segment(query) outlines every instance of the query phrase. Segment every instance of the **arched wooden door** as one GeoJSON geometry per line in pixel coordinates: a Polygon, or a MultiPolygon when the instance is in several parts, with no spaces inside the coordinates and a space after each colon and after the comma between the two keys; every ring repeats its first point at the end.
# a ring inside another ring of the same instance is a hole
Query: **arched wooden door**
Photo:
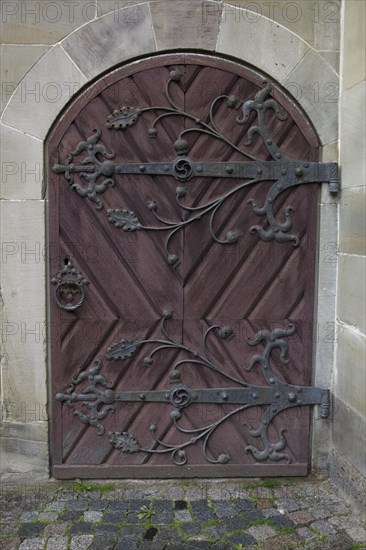
{"type": "Polygon", "coordinates": [[[317,182],[329,181],[336,186],[336,165],[318,165],[318,142],[312,128],[293,103],[276,87],[248,68],[214,57],[190,54],[156,56],[118,69],[94,83],[64,113],[48,137],[49,223],[51,250],[50,276],[52,413],[52,460],[54,477],[142,477],[305,475],[308,469],[310,404],[321,404],[321,415],[327,416],[329,391],[311,387],[315,263],[317,222],[317,182]]]}

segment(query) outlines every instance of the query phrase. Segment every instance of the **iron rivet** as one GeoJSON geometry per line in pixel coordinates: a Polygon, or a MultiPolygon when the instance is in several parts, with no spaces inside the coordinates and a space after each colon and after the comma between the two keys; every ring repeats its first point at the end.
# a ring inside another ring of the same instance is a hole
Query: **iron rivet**
{"type": "Polygon", "coordinates": [[[297,402],[300,406],[302,404],[302,400],[300,399],[298,399],[297,402]]]}
{"type": "Polygon", "coordinates": [[[278,190],[282,190],[283,188],[283,186],[279,184],[278,187],[277,185],[278,190]]]}
{"type": "Polygon", "coordinates": [[[276,392],[275,395],[276,398],[280,398],[280,393],[278,392],[276,392]]]}
{"type": "Polygon", "coordinates": [[[146,171],[145,170],[145,166],[141,165],[139,167],[139,171],[142,172],[146,171]]]}
{"type": "Polygon", "coordinates": [[[260,168],[258,168],[257,171],[258,174],[262,174],[262,169],[260,168]]]}
{"type": "Polygon", "coordinates": [[[233,169],[232,167],[228,167],[227,166],[226,171],[228,174],[232,174],[233,173],[233,169]]]}
{"type": "Polygon", "coordinates": [[[272,376],[269,380],[270,383],[273,384],[275,383],[275,380],[272,376]]]}
{"type": "Polygon", "coordinates": [[[254,392],[251,394],[251,395],[253,399],[257,399],[258,398],[258,394],[254,392]]]}
{"type": "Polygon", "coordinates": [[[270,139],[268,139],[267,142],[268,145],[271,145],[272,144],[272,140],[270,139]]]}
{"type": "Polygon", "coordinates": [[[308,168],[309,166],[308,162],[307,164],[306,162],[304,165],[305,168],[308,168]]]}
{"type": "Polygon", "coordinates": [[[145,394],[141,393],[140,392],[139,397],[141,400],[145,400],[146,398],[145,394]]]}
{"type": "Polygon", "coordinates": [[[303,171],[301,167],[299,167],[295,169],[295,173],[297,177],[301,177],[303,175],[303,171]]]}
{"type": "Polygon", "coordinates": [[[227,400],[228,398],[228,394],[226,392],[222,392],[224,393],[221,393],[221,397],[223,400],[227,400]]]}
{"type": "Polygon", "coordinates": [[[270,197],[268,200],[268,204],[269,202],[271,204],[273,201],[272,197],[271,199],[270,197]]]}
{"type": "Polygon", "coordinates": [[[281,171],[281,175],[286,175],[286,170],[284,167],[281,171]]]}
{"type": "Polygon", "coordinates": [[[281,158],[281,153],[277,152],[279,153],[276,153],[275,157],[279,159],[281,158]]]}
{"type": "Polygon", "coordinates": [[[196,172],[200,172],[198,173],[202,172],[202,166],[197,166],[196,170],[198,171],[196,172]]]}
{"type": "Polygon", "coordinates": [[[288,395],[288,399],[290,402],[294,402],[296,399],[296,395],[292,392],[291,391],[288,395]]]}
{"type": "Polygon", "coordinates": [[[169,166],[167,165],[164,166],[164,171],[167,172],[169,171],[169,166]]]}
{"type": "Polygon", "coordinates": [[[278,408],[277,410],[277,407],[272,407],[272,412],[275,412],[273,413],[277,412],[278,408]]]}
{"type": "Polygon", "coordinates": [[[169,400],[170,398],[170,394],[168,393],[166,393],[164,397],[165,397],[166,400],[169,400]]]}

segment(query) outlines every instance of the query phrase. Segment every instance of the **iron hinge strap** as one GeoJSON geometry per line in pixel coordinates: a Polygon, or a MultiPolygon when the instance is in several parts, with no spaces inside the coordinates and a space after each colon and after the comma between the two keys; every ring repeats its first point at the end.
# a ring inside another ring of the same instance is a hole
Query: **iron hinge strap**
{"type": "MultiPolygon", "coordinates": [[[[270,387],[262,386],[250,386],[246,388],[228,388],[192,389],[187,386],[180,384],[169,391],[165,390],[145,391],[131,391],[115,392],[109,389],[105,391],[102,401],[109,405],[119,401],[124,402],[167,402],[180,409],[184,408],[193,403],[203,403],[253,405],[270,405],[282,410],[292,407],[304,405],[321,405],[320,413],[321,417],[327,417],[329,412],[329,390],[313,387],[276,384],[270,387]]],[[[75,401],[92,402],[101,397],[94,393],[70,394],[58,394],[56,398],[60,401],[75,401]]]]}
{"type": "Polygon", "coordinates": [[[286,385],[287,386],[277,385],[272,387],[250,386],[247,388],[224,388],[202,389],[192,389],[181,386],[174,387],[171,391],[121,392],[116,394],[116,401],[170,402],[179,408],[183,408],[191,403],[239,404],[266,405],[274,405],[278,402],[282,408],[304,405],[321,405],[329,391],[314,387],[306,387],[286,385]],[[188,392],[189,399],[181,404],[175,400],[175,395],[182,389],[188,392]]]}
{"type": "Polygon", "coordinates": [[[326,182],[330,183],[330,192],[338,192],[338,163],[319,163],[296,160],[276,161],[220,162],[196,162],[187,157],[181,157],[171,162],[139,163],[115,163],[109,160],[99,163],[79,165],[71,164],[55,164],[52,169],[57,173],[71,174],[76,173],[98,173],[109,178],[116,174],[123,174],[172,176],[179,181],[184,182],[196,177],[244,179],[281,180],[292,184],[296,183],[300,184],[305,183],[326,182]]]}

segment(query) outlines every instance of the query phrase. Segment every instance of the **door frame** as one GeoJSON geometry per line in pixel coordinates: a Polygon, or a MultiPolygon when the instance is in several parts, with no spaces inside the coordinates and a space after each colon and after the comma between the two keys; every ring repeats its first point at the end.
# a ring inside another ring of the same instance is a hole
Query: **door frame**
{"type": "MultiPolygon", "coordinates": [[[[190,52],[186,54],[179,53],[165,55],[151,56],[141,60],[136,64],[126,64],[119,68],[112,71],[103,77],[106,85],[109,86],[118,85],[126,76],[143,73],[151,69],[163,67],[168,63],[171,66],[190,64],[196,65],[202,67],[210,67],[230,73],[238,75],[246,81],[256,84],[260,90],[263,85],[263,77],[256,71],[241,64],[235,63],[221,57],[205,55],[190,52]]],[[[53,184],[62,186],[62,191],[65,191],[62,182],[64,179],[62,175],[66,167],[62,165],[63,159],[70,147],[75,147],[76,143],[68,143],[67,149],[62,153],[60,158],[56,152],[53,159],[53,148],[62,147],[62,142],[63,136],[71,124],[73,120],[77,120],[78,114],[83,112],[94,98],[98,97],[100,93],[100,81],[96,81],[82,93],[71,104],[61,120],[55,125],[53,130],[49,136],[46,144],[50,159],[48,169],[49,179],[53,184]]],[[[181,477],[187,475],[204,475],[205,468],[213,478],[223,475],[232,476],[238,476],[242,467],[246,476],[255,475],[258,468],[258,475],[286,475],[287,470],[284,464],[271,463],[269,464],[261,464],[260,462],[255,465],[250,464],[221,466],[218,470],[209,466],[199,467],[196,465],[190,465],[183,471],[179,468],[172,467],[172,471],[165,474],[166,476],[181,477]]],[[[86,464],[80,465],[64,464],[59,455],[60,451],[58,444],[53,447],[54,457],[57,454],[56,464],[54,464],[54,472],[58,477],[69,476],[74,472],[76,476],[79,468],[80,470],[80,476],[87,475],[91,472],[96,475],[108,475],[108,471],[111,478],[118,476],[119,470],[126,471],[126,475],[135,475],[138,477],[160,477],[159,473],[154,474],[154,466],[149,468],[149,473],[145,472],[143,468],[138,466],[121,464],[121,466],[104,464],[92,466],[86,464]]],[[[300,133],[306,140],[312,152],[310,157],[305,157],[315,161],[318,155],[319,149],[319,141],[313,129],[307,124],[307,120],[302,113],[292,101],[284,94],[280,94],[279,90],[273,90],[273,95],[280,103],[285,110],[293,119],[300,133]]],[[[52,214],[50,221],[50,229],[55,241],[55,247],[58,233],[58,205],[57,200],[58,192],[53,186],[52,199],[49,210],[52,214]]],[[[308,302],[305,308],[308,312],[306,316],[310,315],[310,307],[312,312],[312,300],[309,295],[314,296],[313,291],[313,278],[315,275],[312,263],[310,278],[306,286],[309,288],[308,302]]],[[[299,463],[291,466],[294,475],[303,475],[307,473],[307,467],[303,464],[299,463]]],[[[57,367],[53,366],[53,378],[59,377],[64,370],[58,371],[62,364],[58,361],[58,353],[54,351],[53,354],[57,367]]],[[[50,258],[53,272],[49,275],[53,275],[60,269],[60,257],[50,258]]],[[[314,233],[313,218],[317,219],[316,210],[316,206],[311,209],[308,213],[312,222],[308,226],[310,233],[314,233]]],[[[55,401],[55,392],[65,391],[68,383],[69,377],[61,383],[66,386],[64,390],[57,386],[53,386],[53,393],[49,400],[55,401]]],[[[65,394],[58,394],[57,401],[65,401],[72,407],[69,397],[69,391],[65,394]]],[[[312,189],[312,192],[305,187],[301,187],[305,197],[306,193],[312,194],[313,200],[317,197],[319,189],[312,189]]],[[[60,408],[59,403],[53,402],[52,410],[56,418],[59,413],[60,408]]],[[[53,437],[53,443],[58,442],[61,434],[58,430],[55,430],[53,437]]],[[[115,147],[117,155],[115,159],[123,160],[123,154],[115,147]]],[[[91,199],[99,206],[104,198],[99,200],[99,195],[91,199]]],[[[66,186],[65,195],[63,201],[69,202],[69,191],[66,186]]],[[[253,99],[251,95],[247,97],[240,97],[240,102],[253,99]]],[[[50,300],[53,304],[54,287],[51,286],[50,300]]],[[[55,319],[55,314],[60,311],[53,305],[53,319],[55,319]]],[[[58,337],[59,332],[52,330],[53,339],[58,337]]],[[[113,150],[113,141],[111,141],[106,149],[113,150]]],[[[103,143],[109,140],[104,133],[103,143]]],[[[123,131],[123,135],[127,132],[133,132],[133,129],[123,131]]],[[[64,212],[63,219],[68,219],[68,215],[64,212]]],[[[88,278],[92,281],[92,274],[89,272],[88,278]]],[[[77,165],[81,161],[75,159],[74,163],[77,165]]],[[[50,282],[56,283],[54,276],[50,282]]],[[[121,105],[116,102],[113,108],[121,105]]],[[[89,111],[88,122],[88,127],[91,113],[89,111]]],[[[269,83],[265,91],[268,94],[269,83]]],[[[97,214],[94,207],[91,212],[97,214]]],[[[68,407],[62,409],[67,413],[68,407]]],[[[91,123],[93,128],[94,121],[92,119],[91,123]]],[[[292,155],[296,156],[296,152],[293,151],[292,155]]],[[[68,376],[72,377],[71,370],[68,376]]],[[[99,127],[103,127],[99,121],[99,127]]],[[[86,132],[90,133],[90,127],[86,132]]],[[[208,161],[204,157],[202,161],[208,161]]],[[[66,179],[70,179],[66,173],[66,179]]],[[[301,158],[296,162],[301,162],[301,158]]],[[[141,387],[141,392],[145,389],[141,387]]],[[[74,392],[78,393],[77,388],[74,392]]],[[[140,162],[137,158],[135,161],[140,162]]],[[[310,179],[310,181],[318,181],[310,179]]],[[[71,250],[69,254],[73,254],[71,250]]],[[[294,379],[292,383],[296,383],[294,379]]]]}
{"type": "MultiPolygon", "coordinates": [[[[52,149],[59,140],[59,136],[68,128],[71,119],[80,112],[89,102],[89,98],[97,97],[100,92],[100,84],[101,80],[98,80],[85,88],[69,106],[62,119],[55,124],[46,141],[46,147],[49,158],[52,158],[52,149]]],[[[137,63],[125,64],[121,67],[117,68],[106,74],[103,78],[107,86],[119,82],[121,70],[127,69],[127,74],[134,74],[134,67],[139,73],[142,64],[145,70],[163,64],[165,58],[169,59],[169,64],[175,64],[185,63],[184,52],[179,53],[150,56],[140,59],[137,63]]],[[[197,64],[202,66],[204,61],[210,65],[210,59],[217,61],[214,66],[230,71],[231,62],[233,65],[233,73],[238,65],[231,60],[226,59],[221,56],[210,56],[206,54],[202,60],[202,53],[197,53],[189,52],[188,57],[191,64],[197,55],[197,64]]],[[[307,132],[306,123],[307,119],[289,97],[288,104],[285,108],[296,117],[301,120],[301,127],[303,132],[307,132]]],[[[115,477],[114,468],[106,464],[95,469],[95,472],[102,477],[108,476],[108,472],[111,477],[115,477]]],[[[60,465],[60,456],[55,466],[58,477],[68,476],[72,475],[73,467],[69,465],[66,473],[60,465]]],[[[53,217],[52,224],[54,228],[58,225],[57,218],[58,218],[57,201],[55,205],[54,198],[48,212],[52,212],[53,217]]],[[[83,472],[93,471],[93,467],[74,465],[75,476],[80,469],[80,476],[83,476],[83,472]]],[[[264,77],[260,73],[252,68],[248,70],[259,83],[264,77]]],[[[273,475],[283,475],[281,465],[269,465],[271,470],[277,473],[273,475]]],[[[51,166],[47,166],[49,179],[53,179],[56,175],[52,173],[51,166]]],[[[191,467],[188,469],[194,471],[194,475],[200,475],[201,468],[191,467]]],[[[248,465],[245,465],[246,475],[255,475],[255,467],[249,468],[249,472],[253,471],[253,474],[248,474],[248,465]]],[[[220,476],[220,470],[212,469],[211,476],[214,477],[220,476]]],[[[52,404],[52,410],[56,417],[58,413],[58,408],[56,404],[52,404]]],[[[56,272],[58,265],[53,260],[49,263],[53,263],[52,270],[56,272]]],[[[138,476],[139,467],[134,468],[130,466],[131,472],[135,472],[138,476]]],[[[309,129],[309,134],[313,136],[317,134],[313,128],[309,129]]],[[[236,467],[233,471],[235,475],[239,475],[240,468],[236,467]]],[[[175,475],[179,478],[182,474],[177,468],[175,475]]],[[[243,63],[239,64],[244,70],[247,68],[243,63]]],[[[54,401],[53,393],[50,397],[50,403],[54,401]]],[[[146,473],[141,471],[141,477],[146,477],[146,473]]],[[[206,467],[201,470],[210,471],[210,467],[206,467]]],[[[228,475],[230,468],[226,467],[225,472],[228,475]]],[[[154,472],[150,472],[148,476],[154,475],[154,472]]],[[[294,476],[298,470],[294,468],[294,476]]],[[[251,98],[241,98],[242,101],[251,98]]],[[[50,295],[50,300],[52,300],[52,291],[50,295]]],[[[115,103],[116,108],[120,104],[115,103]]],[[[51,450],[55,448],[51,444],[51,450]]],[[[261,466],[264,472],[264,465],[261,466]]],[[[284,94],[286,98],[289,94],[284,94]]],[[[61,162],[60,158],[57,162],[61,162]]],[[[48,275],[51,277],[52,273],[48,275]]]]}

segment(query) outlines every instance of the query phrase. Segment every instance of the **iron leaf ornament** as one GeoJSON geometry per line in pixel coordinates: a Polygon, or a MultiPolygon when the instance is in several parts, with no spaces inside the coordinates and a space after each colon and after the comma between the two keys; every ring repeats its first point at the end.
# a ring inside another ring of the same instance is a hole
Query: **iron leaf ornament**
{"type": "Polygon", "coordinates": [[[173,101],[170,91],[172,85],[179,85],[182,76],[178,70],[171,70],[165,89],[165,98],[169,104],[141,108],[130,106],[123,106],[108,116],[106,123],[107,129],[133,132],[132,128],[146,112],[159,112],[148,132],[150,138],[159,139],[159,125],[165,118],[179,116],[191,123],[176,138],[172,145],[174,152],[179,157],[169,163],[156,162],[144,163],[117,163],[110,161],[116,155],[98,141],[102,133],[99,129],[85,141],[81,141],[67,157],[64,164],[55,164],[52,169],[57,173],[63,173],[70,186],[83,198],[87,198],[95,203],[97,209],[103,209],[103,204],[99,195],[115,184],[114,174],[144,174],[174,177],[179,183],[175,190],[175,198],[181,209],[190,215],[185,221],[168,219],[160,212],[158,199],[151,197],[145,214],[116,208],[107,211],[109,221],[117,228],[127,232],[140,230],[149,231],[163,231],[168,233],[164,244],[168,263],[173,267],[179,266],[180,260],[176,252],[170,249],[170,242],[176,233],[188,225],[207,217],[212,238],[221,245],[234,245],[241,236],[235,227],[227,232],[226,238],[220,239],[215,233],[215,217],[223,204],[247,187],[269,181],[274,181],[262,205],[258,205],[254,199],[248,200],[257,216],[265,218],[268,226],[254,225],[248,229],[263,241],[290,242],[297,247],[300,237],[290,232],[293,226],[292,214],[293,208],[290,204],[284,207],[284,220],[280,221],[274,216],[273,208],[276,198],[285,190],[302,184],[327,181],[333,194],[339,191],[337,163],[314,163],[291,158],[282,152],[271,136],[266,123],[265,114],[270,109],[281,122],[288,117],[281,110],[277,101],[271,97],[272,84],[264,79],[262,89],[257,92],[254,98],[243,101],[232,95],[221,95],[214,99],[208,108],[208,122],[178,107],[173,101]],[[188,157],[189,145],[186,136],[193,133],[205,135],[223,142],[232,150],[240,154],[246,160],[239,162],[196,162],[188,157]],[[186,183],[196,177],[236,178],[243,181],[230,191],[200,206],[190,207],[183,201],[189,192],[186,183]],[[228,109],[241,110],[241,115],[236,118],[236,124],[247,125],[251,114],[255,112],[255,122],[246,130],[247,138],[243,148],[233,143],[220,129],[215,119],[215,113],[219,103],[224,103],[228,109]],[[256,133],[260,136],[272,160],[267,162],[256,158],[248,152],[256,133]],[[85,151],[87,155],[79,165],[74,163],[74,158],[85,151]],[[153,224],[146,222],[152,215],[155,219],[153,224]],[[86,180],[87,186],[82,184],[81,179],[86,180]]]}
{"type": "Polygon", "coordinates": [[[115,110],[112,115],[108,116],[106,124],[107,128],[121,129],[125,129],[132,126],[136,123],[138,118],[141,113],[141,110],[133,107],[128,106],[124,106],[119,110],[115,110]]]}

